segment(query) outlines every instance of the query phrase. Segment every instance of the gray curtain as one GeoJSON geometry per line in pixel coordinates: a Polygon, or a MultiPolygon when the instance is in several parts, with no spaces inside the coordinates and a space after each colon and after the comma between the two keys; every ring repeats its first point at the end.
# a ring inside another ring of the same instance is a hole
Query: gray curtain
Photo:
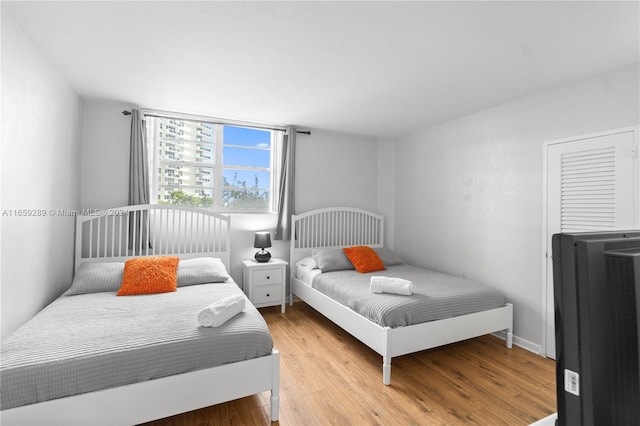
{"type": "MultiPolygon", "coordinates": [[[[138,109],[132,109],[131,116],[130,153],[129,182],[129,191],[128,204],[132,205],[149,204],[150,197],[149,176],[149,169],[146,132],[144,116],[138,109]]],[[[148,247],[147,216],[138,214],[136,215],[130,214],[129,239],[129,249],[132,249],[134,254],[139,254],[148,247]]]]}
{"type": "Polygon", "coordinates": [[[295,160],[296,128],[293,126],[287,126],[283,141],[283,145],[281,163],[281,176],[279,188],[278,208],[277,212],[278,216],[277,225],[275,232],[275,240],[290,240],[291,234],[291,217],[294,212],[295,174],[295,160]]]}

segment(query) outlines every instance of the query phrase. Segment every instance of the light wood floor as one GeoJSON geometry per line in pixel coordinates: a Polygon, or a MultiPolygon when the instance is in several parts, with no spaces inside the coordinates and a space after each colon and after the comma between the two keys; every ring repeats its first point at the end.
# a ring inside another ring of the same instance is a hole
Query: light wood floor
{"type": "MultiPolygon", "coordinates": [[[[514,346],[511,350],[505,348],[503,341],[493,336],[487,336],[392,359],[392,385],[384,386],[382,382],[381,357],[302,302],[297,302],[282,315],[278,307],[260,309],[273,335],[276,348],[281,352],[281,397],[279,425],[441,425],[475,424],[486,425],[526,425],[555,412],[555,362],[514,346]]],[[[154,426],[175,425],[269,425],[269,392],[260,394],[149,423],[154,426]]]]}

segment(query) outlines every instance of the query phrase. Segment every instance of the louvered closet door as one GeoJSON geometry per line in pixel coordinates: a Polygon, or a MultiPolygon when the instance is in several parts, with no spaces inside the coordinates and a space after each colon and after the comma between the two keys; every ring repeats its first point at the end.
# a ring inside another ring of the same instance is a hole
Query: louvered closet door
{"type": "MultiPolygon", "coordinates": [[[[637,164],[635,146],[636,133],[633,129],[557,143],[550,143],[547,147],[547,253],[551,255],[551,235],[561,232],[602,231],[633,228],[637,226],[637,212],[639,184],[636,170],[637,164]]],[[[553,282],[552,255],[547,257],[546,347],[548,356],[555,359],[555,347],[553,307],[553,282]]]]}

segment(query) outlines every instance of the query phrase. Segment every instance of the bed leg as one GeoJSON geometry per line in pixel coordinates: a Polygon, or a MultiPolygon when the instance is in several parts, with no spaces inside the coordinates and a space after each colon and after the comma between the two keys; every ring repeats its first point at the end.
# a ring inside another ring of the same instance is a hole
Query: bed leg
{"type": "Polygon", "coordinates": [[[391,377],[391,360],[389,356],[389,358],[385,357],[383,361],[383,384],[386,385],[390,385],[391,377]]]}
{"type": "Polygon", "coordinates": [[[506,347],[511,350],[513,343],[513,306],[510,302],[505,305],[509,310],[509,321],[508,323],[509,327],[505,330],[506,332],[506,347]]]}
{"type": "Polygon", "coordinates": [[[276,396],[274,391],[272,389],[272,393],[270,401],[271,407],[271,421],[274,422],[278,421],[279,413],[279,396],[276,396]]]}
{"type": "Polygon", "coordinates": [[[279,415],[279,399],[280,365],[280,361],[279,352],[275,349],[272,354],[273,358],[272,386],[271,393],[270,403],[271,411],[271,421],[274,422],[278,421],[279,415]]]}
{"type": "Polygon", "coordinates": [[[393,343],[392,338],[391,331],[392,331],[390,327],[384,327],[384,352],[382,353],[383,357],[383,385],[390,385],[391,379],[392,343],[393,343]]]}

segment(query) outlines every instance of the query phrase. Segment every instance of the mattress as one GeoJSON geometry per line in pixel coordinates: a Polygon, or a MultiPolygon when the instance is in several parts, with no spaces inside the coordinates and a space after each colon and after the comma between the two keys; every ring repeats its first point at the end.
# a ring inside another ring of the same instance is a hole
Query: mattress
{"type": "Polygon", "coordinates": [[[489,286],[478,282],[408,265],[389,266],[386,270],[363,274],[352,270],[320,273],[317,269],[305,275],[312,287],[381,326],[394,328],[443,319],[498,308],[505,305],[505,298],[501,293],[489,286]],[[378,294],[369,292],[369,284],[372,276],[398,277],[412,281],[414,295],[378,294]]]}
{"type": "Polygon", "coordinates": [[[1,408],[6,409],[72,395],[134,383],[268,355],[272,352],[273,343],[265,321],[253,305],[247,302],[244,311],[217,328],[199,327],[197,320],[198,310],[223,297],[242,292],[232,280],[224,283],[207,284],[179,287],[176,292],[138,296],[116,297],[114,292],[106,292],[60,297],[3,341],[0,360],[1,408]]]}

